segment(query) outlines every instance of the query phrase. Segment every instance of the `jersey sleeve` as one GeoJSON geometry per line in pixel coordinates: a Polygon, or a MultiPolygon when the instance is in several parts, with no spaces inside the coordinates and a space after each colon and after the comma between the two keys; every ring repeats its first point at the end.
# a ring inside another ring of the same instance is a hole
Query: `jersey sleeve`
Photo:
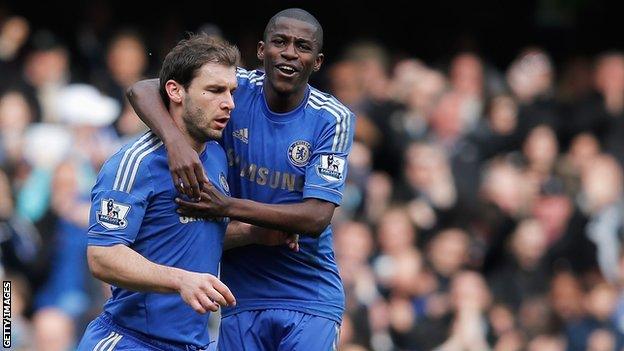
{"type": "Polygon", "coordinates": [[[118,167],[111,168],[109,164],[105,164],[91,193],[91,205],[88,234],[88,245],[95,246],[112,246],[118,244],[129,246],[135,241],[143,220],[144,215],[153,191],[151,175],[147,166],[143,164],[137,171],[131,187],[126,186],[129,181],[123,182],[124,168],[118,173],[118,167]]]}
{"type": "Polygon", "coordinates": [[[343,191],[348,169],[347,160],[353,140],[355,117],[350,111],[344,114],[335,113],[332,115],[333,123],[326,122],[323,126],[314,147],[309,163],[306,168],[305,182],[303,192],[303,198],[317,198],[331,202],[339,206],[342,201],[343,191]]]}

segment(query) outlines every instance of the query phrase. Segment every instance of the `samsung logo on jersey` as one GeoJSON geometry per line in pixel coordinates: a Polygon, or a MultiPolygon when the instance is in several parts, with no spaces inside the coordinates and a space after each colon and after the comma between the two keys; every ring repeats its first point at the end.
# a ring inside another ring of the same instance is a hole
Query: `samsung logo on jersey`
{"type": "Polygon", "coordinates": [[[229,149],[227,153],[229,166],[235,166],[240,167],[239,176],[257,184],[261,186],[268,186],[274,189],[279,189],[291,191],[303,192],[305,180],[304,176],[286,172],[273,170],[264,166],[260,166],[253,163],[248,164],[245,162],[241,162],[240,157],[234,154],[233,150],[229,149]]]}
{"type": "Polygon", "coordinates": [[[183,216],[179,216],[179,220],[181,224],[186,224],[199,221],[223,222],[229,222],[229,218],[225,217],[226,218],[218,218],[212,219],[202,218],[183,216]]]}

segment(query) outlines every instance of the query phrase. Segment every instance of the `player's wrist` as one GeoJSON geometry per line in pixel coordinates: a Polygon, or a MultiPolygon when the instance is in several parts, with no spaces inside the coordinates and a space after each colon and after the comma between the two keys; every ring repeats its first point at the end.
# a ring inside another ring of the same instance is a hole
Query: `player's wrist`
{"type": "Polygon", "coordinates": [[[173,149],[177,149],[181,147],[184,147],[187,143],[184,136],[181,132],[176,126],[172,128],[164,128],[162,132],[162,140],[168,150],[173,149]]]}
{"type": "Polygon", "coordinates": [[[180,293],[183,285],[184,277],[184,271],[180,269],[179,269],[171,267],[168,268],[169,274],[167,275],[169,279],[167,283],[167,287],[173,291],[180,293]]]}
{"type": "Polygon", "coordinates": [[[238,199],[229,196],[225,196],[223,199],[223,215],[224,217],[228,217],[232,219],[236,219],[238,218],[237,213],[238,199]]]}

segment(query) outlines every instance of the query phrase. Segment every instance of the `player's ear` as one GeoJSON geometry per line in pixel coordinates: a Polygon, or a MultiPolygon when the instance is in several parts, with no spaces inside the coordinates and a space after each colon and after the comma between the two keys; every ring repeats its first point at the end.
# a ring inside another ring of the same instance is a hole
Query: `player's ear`
{"type": "Polygon", "coordinates": [[[264,59],[264,43],[263,41],[259,41],[258,43],[257,50],[257,56],[260,61],[263,61],[264,59]]]}
{"type": "Polygon", "coordinates": [[[314,71],[316,72],[319,71],[324,60],[324,56],[323,53],[319,53],[316,58],[314,63],[313,70],[314,71]]]}
{"type": "Polygon", "coordinates": [[[170,100],[171,101],[175,103],[182,103],[183,99],[184,91],[183,87],[177,82],[173,80],[168,80],[165,84],[165,89],[170,100]]]}

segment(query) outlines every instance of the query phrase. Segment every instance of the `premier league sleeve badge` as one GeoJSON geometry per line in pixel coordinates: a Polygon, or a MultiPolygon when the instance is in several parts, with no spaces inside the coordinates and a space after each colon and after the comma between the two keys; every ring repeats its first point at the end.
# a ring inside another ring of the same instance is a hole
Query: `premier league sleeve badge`
{"type": "Polygon", "coordinates": [[[128,223],[126,218],[131,207],[130,205],[121,203],[116,201],[112,199],[102,199],[101,202],[101,210],[96,212],[96,216],[97,222],[107,229],[111,230],[115,230],[122,229],[126,228],[128,223]]]}
{"type": "Polygon", "coordinates": [[[330,154],[326,155],[321,155],[320,159],[320,163],[317,167],[317,174],[324,179],[330,182],[337,182],[343,179],[344,168],[346,163],[345,159],[335,155],[330,154]]]}

